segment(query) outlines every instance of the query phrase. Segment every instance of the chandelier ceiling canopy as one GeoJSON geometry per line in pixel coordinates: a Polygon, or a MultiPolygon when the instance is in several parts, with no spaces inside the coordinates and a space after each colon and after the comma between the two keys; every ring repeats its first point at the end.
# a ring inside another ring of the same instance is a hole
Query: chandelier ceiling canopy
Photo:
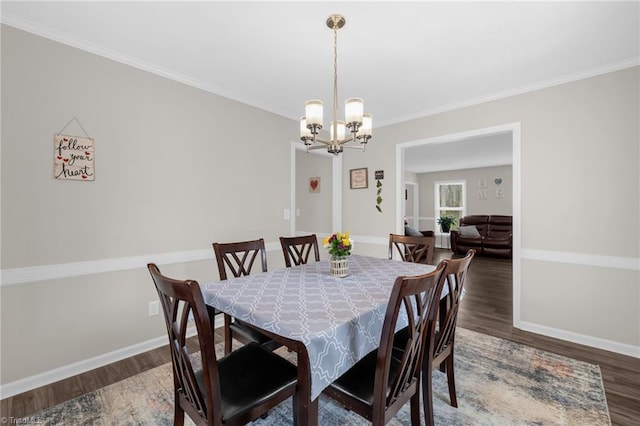
{"type": "Polygon", "coordinates": [[[363,100],[359,98],[350,98],[345,101],[345,120],[337,120],[337,31],[345,25],[346,21],[343,16],[335,14],[328,17],[326,24],[334,32],[334,63],[332,120],[330,124],[330,136],[328,140],[319,136],[319,132],[323,127],[323,105],[321,100],[310,100],[305,103],[305,115],[300,120],[300,138],[304,143],[308,151],[326,147],[328,152],[336,155],[342,152],[344,148],[355,148],[364,150],[366,144],[372,135],[372,114],[363,113],[363,100]],[[351,142],[359,142],[359,145],[345,145],[351,142]],[[350,135],[345,135],[348,128],[350,135]]]}

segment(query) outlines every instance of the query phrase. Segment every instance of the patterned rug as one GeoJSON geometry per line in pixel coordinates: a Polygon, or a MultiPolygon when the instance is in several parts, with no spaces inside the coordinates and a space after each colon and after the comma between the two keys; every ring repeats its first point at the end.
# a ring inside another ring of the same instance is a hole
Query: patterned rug
{"type": "MultiPolygon", "coordinates": [[[[458,409],[449,406],[446,376],[436,369],[433,374],[434,408],[436,425],[611,425],[599,368],[593,365],[464,329],[457,328],[455,361],[458,409]]],[[[69,401],[19,421],[51,425],[173,425],[173,383],[170,363],[156,368],[69,401]]],[[[319,404],[319,425],[365,425],[370,424],[354,413],[345,410],[322,395],[319,404]]],[[[292,424],[292,403],[290,399],[272,411],[266,419],[260,419],[252,424],[264,426],[278,426],[292,424]]],[[[408,403],[388,425],[410,425],[409,408],[408,403]]],[[[279,353],[286,357],[294,356],[280,348],[279,353]]],[[[215,350],[223,352],[220,343],[215,350]]],[[[186,424],[193,424],[186,415],[186,424]]]]}

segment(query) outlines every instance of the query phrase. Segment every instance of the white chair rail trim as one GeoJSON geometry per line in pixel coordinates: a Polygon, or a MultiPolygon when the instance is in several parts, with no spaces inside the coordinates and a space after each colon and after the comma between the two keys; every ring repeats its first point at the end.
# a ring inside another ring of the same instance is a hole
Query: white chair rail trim
{"type": "MultiPolygon", "coordinates": [[[[161,265],[175,264],[215,259],[212,249],[202,249],[136,256],[78,262],[9,269],[0,270],[0,286],[3,287],[61,278],[71,277],[128,270],[140,268],[145,268],[148,263],[152,262],[161,265]]],[[[279,242],[265,243],[266,252],[282,250],[279,242]]]]}
{"type": "MultiPolygon", "coordinates": [[[[58,264],[0,270],[0,286],[10,286],[62,278],[120,271],[146,267],[147,263],[153,262],[159,265],[164,265],[209,260],[214,260],[212,249],[202,249],[137,256],[58,264]]],[[[520,253],[521,259],[592,266],[636,271],[640,271],[640,258],[596,255],[566,252],[526,249],[522,249],[520,253]]],[[[362,236],[353,236],[355,244],[362,243],[387,246],[389,237],[362,236]]],[[[280,242],[271,242],[266,244],[266,252],[281,251],[280,242]]],[[[322,233],[316,233],[321,243],[326,234],[322,233]]]]}
{"type": "Polygon", "coordinates": [[[594,255],[579,253],[526,249],[522,249],[520,252],[521,259],[570,264],[627,270],[640,271],[640,258],[598,255],[594,255]]]}

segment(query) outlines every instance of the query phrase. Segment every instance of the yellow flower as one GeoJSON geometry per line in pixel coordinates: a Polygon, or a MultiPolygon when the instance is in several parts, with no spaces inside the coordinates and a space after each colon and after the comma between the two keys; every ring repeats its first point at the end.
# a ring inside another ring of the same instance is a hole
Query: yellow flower
{"type": "Polygon", "coordinates": [[[349,246],[350,245],[350,241],[349,238],[343,238],[342,240],[342,244],[345,246],[349,246]]]}
{"type": "Polygon", "coordinates": [[[331,237],[326,237],[323,241],[323,245],[326,246],[329,242],[329,238],[331,237]]]}

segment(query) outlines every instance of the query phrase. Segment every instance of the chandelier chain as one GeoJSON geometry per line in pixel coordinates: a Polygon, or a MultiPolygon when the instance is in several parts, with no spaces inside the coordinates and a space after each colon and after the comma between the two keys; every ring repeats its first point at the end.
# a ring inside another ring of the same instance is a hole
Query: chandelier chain
{"type": "Polygon", "coordinates": [[[333,29],[334,35],[334,68],[333,91],[333,131],[334,137],[331,142],[337,145],[338,132],[337,131],[337,111],[338,107],[337,100],[338,96],[337,81],[337,31],[338,29],[335,25],[333,29]]]}

